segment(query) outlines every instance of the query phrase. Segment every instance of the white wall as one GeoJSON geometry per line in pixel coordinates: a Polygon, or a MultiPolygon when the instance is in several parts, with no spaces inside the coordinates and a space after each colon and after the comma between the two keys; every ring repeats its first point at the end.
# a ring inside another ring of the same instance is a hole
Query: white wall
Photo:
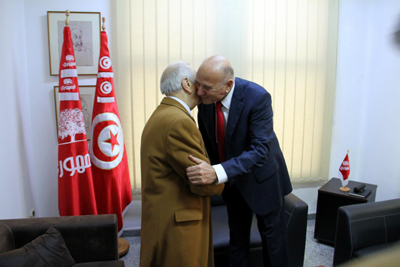
{"type": "Polygon", "coordinates": [[[0,146],[1,150],[0,157],[0,219],[14,217],[27,217],[30,211],[33,207],[30,174],[32,170],[32,144],[30,141],[31,121],[30,110],[30,93],[26,78],[28,73],[26,47],[25,37],[24,16],[15,16],[14,14],[23,14],[24,10],[23,0],[18,0],[7,3],[0,3],[0,36],[2,36],[0,44],[0,56],[1,60],[0,69],[0,120],[1,124],[0,129],[0,146]]]}
{"type": "MultiPolygon", "coordinates": [[[[109,0],[90,0],[82,1],[78,0],[62,1],[40,0],[19,0],[15,1],[1,1],[1,9],[10,20],[3,23],[1,29],[7,29],[6,25],[12,25],[10,32],[15,34],[1,34],[12,38],[1,38],[1,56],[6,59],[2,64],[2,69],[4,63],[15,68],[6,68],[7,72],[2,71],[0,75],[12,75],[13,78],[7,78],[5,98],[3,98],[3,88],[1,99],[8,105],[1,105],[1,123],[11,122],[10,127],[1,127],[1,147],[2,152],[0,164],[1,174],[0,200],[2,204],[0,210],[0,218],[7,218],[28,217],[30,209],[35,207],[37,216],[58,216],[57,159],[58,155],[54,95],[54,86],[58,86],[58,76],[50,76],[47,25],[47,11],[84,11],[101,12],[101,16],[106,17],[107,33],[110,41],[109,46],[112,58],[114,58],[113,49],[115,26],[115,1],[109,0]],[[17,56],[18,62],[14,63],[16,57],[11,57],[7,48],[12,45],[21,45],[21,54],[17,56]],[[24,99],[29,97],[29,101],[23,101],[18,98],[22,95],[24,99]],[[25,152],[26,148],[31,151],[30,156],[25,152]],[[28,172],[28,165],[27,161],[30,161],[30,168],[28,172]],[[30,189],[29,181],[33,189],[30,189]],[[25,111],[22,115],[20,110],[25,111]]],[[[96,76],[79,77],[79,85],[96,85],[96,76]]]]}
{"type": "Polygon", "coordinates": [[[350,179],[378,185],[377,196],[376,200],[380,201],[400,197],[400,107],[399,103],[400,95],[400,44],[394,41],[394,34],[400,27],[400,1],[394,0],[341,0],[339,11],[339,22],[337,82],[335,105],[335,123],[333,129],[330,175],[337,177],[338,168],[348,148],[350,152],[350,179]]]}
{"type": "MultiPolygon", "coordinates": [[[[338,176],[338,169],[348,149],[350,150],[350,180],[374,184],[378,185],[376,200],[381,201],[400,197],[400,92],[399,88],[400,80],[400,40],[396,45],[394,33],[400,29],[400,0],[341,0],[339,6],[338,48],[337,61],[337,78],[331,152],[330,173],[329,178],[338,176]]],[[[307,202],[309,206],[309,214],[315,213],[318,194],[317,190],[323,184],[294,184],[294,193],[307,202]]]]}
{"type": "MultiPolygon", "coordinates": [[[[111,54],[114,70],[116,66],[116,27],[115,2],[111,0],[63,1],[39,0],[0,1],[1,36],[9,36],[0,40],[0,55],[3,60],[0,71],[2,85],[0,101],[0,117],[2,125],[0,132],[1,147],[0,168],[0,218],[10,218],[27,217],[31,208],[35,207],[37,216],[58,216],[57,183],[57,141],[53,87],[58,84],[58,77],[49,75],[49,67],[47,29],[47,11],[98,11],[108,19],[107,32],[109,36],[111,54]],[[18,46],[14,51],[9,46],[18,46]]],[[[400,135],[400,104],[398,104],[400,97],[400,46],[393,42],[394,31],[400,26],[400,1],[394,0],[340,0],[339,25],[337,87],[335,101],[335,123],[333,128],[330,177],[335,177],[347,150],[350,149],[351,179],[378,185],[377,200],[400,198],[400,144],[398,140],[400,135]]],[[[309,204],[309,213],[315,213],[318,189],[322,183],[295,185],[294,193],[309,204]]],[[[80,85],[95,85],[95,76],[78,78],[80,85]]]]}
{"type": "Polygon", "coordinates": [[[370,14],[374,19],[370,21],[371,27],[371,37],[369,58],[370,68],[367,73],[368,80],[366,90],[365,117],[363,141],[364,144],[360,161],[363,167],[359,171],[359,178],[367,182],[369,181],[379,185],[377,200],[385,200],[400,197],[400,107],[399,103],[400,99],[400,39],[395,40],[395,33],[399,34],[400,28],[400,2],[392,0],[381,3],[376,1],[371,4],[370,14]]]}
{"type": "MultiPolygon", "coordinates": [[[[368,26],[370,17],[368,13],[369,7],[368,1],[362,0],[355,1],[351,0],[340,1],[339,8],[338,42],[337,61],[337,73],[335,99],[334,116],[332,119],[333,126],[329,178],[334,177],[338,177],[338,169],[349,148],[350,165],[351,169],[350,178],[352,180],[362,181],[359,177],[360,162],[361,149],[364,145],[361,137],[364,130],[362,126],[364,117],[364,105],[367,92],[365,87],[366,83],[366,73],[367,69],[369,30],[368,26]]],[[[318,189],[324,184],[322,183],[310,187],[306,185],[295,185],[294,193],[309,204],[309,213],[312,214],[316,212],[318,189]]],[[[376,182],[368,179],[364,182],[374,183],[376,182]]]]}

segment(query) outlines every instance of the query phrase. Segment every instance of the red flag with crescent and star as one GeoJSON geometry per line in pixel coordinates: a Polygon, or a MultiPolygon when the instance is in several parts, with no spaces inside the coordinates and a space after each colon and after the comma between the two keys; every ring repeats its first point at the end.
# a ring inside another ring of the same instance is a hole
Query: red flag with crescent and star
{"type": "Polygon", "coordinates": [[[113,76],[113,71],[108,46],[108,40],[106,32],[102,30],[101,35],[101,44],[95,98],[92,116],[92,134],[90,152],[93,173],[97,207],[99,214],[116,214],[118,219],[118,231],[122,230],[123,222],[122,214],[124,210],[132,201],[132,196],[128,165],[122,128],[114,91],[113,76]]]}
{"type": "Polygon", "coordinates": [[[59,212],[61,216],[84,215],[90,215],[97,214],[95,195],[92,178],[90,155],[89,154],[85,127],[84,116],[81,105],[77,76],[77,71],[70,29],[67,25],[64,29],[64,40],[62,48],[62,53],[60,61],[59,86],[60,111],[58,123],[58,182],[59,212]]]}

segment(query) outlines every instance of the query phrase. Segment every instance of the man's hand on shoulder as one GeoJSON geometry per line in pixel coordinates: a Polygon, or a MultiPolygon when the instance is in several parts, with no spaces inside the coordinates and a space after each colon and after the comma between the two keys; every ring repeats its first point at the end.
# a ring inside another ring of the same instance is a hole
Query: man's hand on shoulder
{"type": "Polygon", "coordinates": [[[192,184],[199,185],[203,185],[215,183],[217,181],[217,177],[216,173],[214,169],[211,165],[206,162],[191,155],[190,154],[189,159],[198,165],[188,167],[186,170],[187,175],[189,180],[192,184]]]}

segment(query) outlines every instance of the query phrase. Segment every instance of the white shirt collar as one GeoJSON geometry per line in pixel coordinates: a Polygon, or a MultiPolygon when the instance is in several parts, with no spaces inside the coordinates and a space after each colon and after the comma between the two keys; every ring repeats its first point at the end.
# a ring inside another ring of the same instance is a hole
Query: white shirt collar
{"type": "Polygon", "coordinates": [[[232,88],[228,94],[221,102],[222,106],[229,110],[230,108],[232,98],[235,87],[235,83],[234,83],[232,88]]]}
{"type": "Polygon", "coordinates": [[[188,105],[180,99],[176,97],[172,96],[166,96],[173,99],[177,101],[188,111],[191,116],[193,116],[190,109],[188,105]]]}

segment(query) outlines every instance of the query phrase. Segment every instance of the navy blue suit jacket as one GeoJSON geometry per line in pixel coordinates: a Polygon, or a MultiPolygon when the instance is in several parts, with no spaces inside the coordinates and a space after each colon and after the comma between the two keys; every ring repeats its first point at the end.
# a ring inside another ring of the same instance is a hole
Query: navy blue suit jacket
{"type": "MultiPolygon", "coordinates": [[[[221,163],[228,176],[227,187],[235,184],[251,209],[259,215],[264,215],[282,205],[283,197],[291,192],[292,188],[285,161],[276,136],[273,130],[273,115],[270,94],[262,87],[252,82],[235,77],[235,85],[227,125],[225,131],[225,162],[221,163]]],[[[213,165],[219,163],[218,149],[216,141],[216,125],[215,104],[208,105],[200,104],[198,115],[199,128],[203,137],[210,160],[213,165]]]]}

